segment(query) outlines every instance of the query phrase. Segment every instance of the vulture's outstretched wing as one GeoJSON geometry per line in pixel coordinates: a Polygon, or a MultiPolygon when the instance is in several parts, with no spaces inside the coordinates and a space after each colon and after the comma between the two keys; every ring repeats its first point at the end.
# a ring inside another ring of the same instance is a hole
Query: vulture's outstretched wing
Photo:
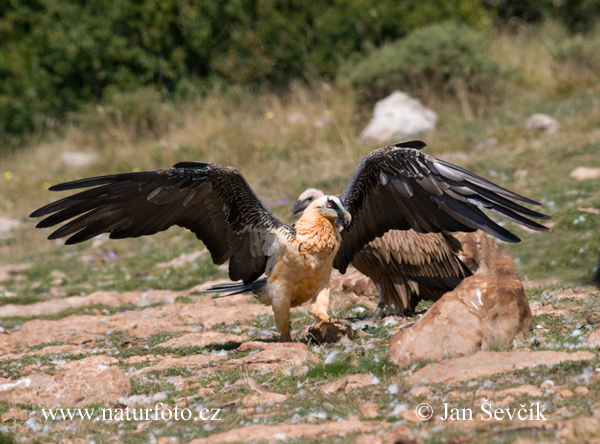
{"type": "Polygon", "coordinates": [[[352,216],[351,224],[342,231],[342,245],[334,261],[334,267],[344,272],[356,253],[367,243],[391,229],[407,230],[411,228],[420,233],[448,231],[473,231],[480,229],[502,240],[509,242],[520,242],[519,238],[490,219],[480,208],[485,208],[497,213],[510,220],[534,230],[549,231],[546,227],[526,218],[548,219],[552,218],[531,210],[509,199],[536,205],[540,204],[505,189],[459,167],[435,158],[420,151],[426,145],[419,140],[391,145],[372,151],[361,162],[340,196],[342,203],[352,216]]]}
{"type": "Polygon", "coordinates": [[[74,244],[88,240],[101,233],[110,233],[110,238],[123,238],[154,234],[175,225],[190,229],[206,245],[215,264],[221,264],[230,259],[229,274],[232,280],[242,280],[247,283],[255,280],[263,273],[278,236],[294,237],[294,229],[284,224],[271,213],[258,198],[240,173],[235,168],[200,162],[182,162],[166,170],[119,174],[85,179],[53,186],[49,190],[58,191],[94,187],[45,206],[33,212],[29,217],[37,217],[50,215],[37,224],[38,229],[61,224],[73,218],[51,234],[49,240],[69,236],[65,244],[74,244]]]}

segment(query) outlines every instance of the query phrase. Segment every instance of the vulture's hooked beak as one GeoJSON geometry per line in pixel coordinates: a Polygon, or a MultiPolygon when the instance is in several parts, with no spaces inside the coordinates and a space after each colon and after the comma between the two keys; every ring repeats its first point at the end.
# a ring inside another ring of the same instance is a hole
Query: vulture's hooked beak
{"type": "Polygon", "coordinates": [[[349,212],[344,209],[345,208],[341,208],[337,210],[338,216],[338,218],[336,222],[340,230],[343,228],[348,228],[351,222],[352,218],[349,212]]]}
{"type": "Polygon", "coordinates": [[[296,204],[295,202],[291,209],[292,215],[294,215],[306,209],[307,205],[306,206],[306,201],[301,200],[297,200],[296,204]]]}

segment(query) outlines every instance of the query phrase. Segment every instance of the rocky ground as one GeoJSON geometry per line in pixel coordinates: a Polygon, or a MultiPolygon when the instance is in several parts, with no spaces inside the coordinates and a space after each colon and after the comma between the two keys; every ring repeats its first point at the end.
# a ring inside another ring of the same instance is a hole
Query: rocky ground
{"type": "MultiPolygon", "coordinates": [[[[307,327],[315,323],[306,306],[293,310],[293,329],[299,342],[279,345],[270,308],[258,304],[246,295],[215,299],[199,292],[211,282],[184,291],[98,292],[23,305],[0,306],[2,320],[24,320],[0,335],[0,406],[2,442],[31,442],[222,443],[245,442],[345,442],[367,443],[478,442],[600,442],[600,315],[600,295],[594,287],[564,288],[551,282],[525,282],[527,302],[533,316],[530,329],[503,345],[494,341],[468,314],[453,306],[453,316],[461,322],[439,320],[449,313],[442,310],[432,336],[423,325],[435,312],[422,303],[415,318],[364,319],[377,303],[376,293],[367,279],[356,272],[333,279],[332,311],[340,320],[309,332],[307,327]],[[412,352],[411,356],[389,353],[390,342],[417,328],[422,343],[445,344],[449,336],[460,338],[445,346],[446,359],[436,363],[412,352]],[[334,338],[334,343],[315,343],[315,338],[334,338]],[[451,351],[469,343],[465,354],[451,351]],[[478,331],[473,345],[471,331],[478,331]]],[[[482,319],[499,335],[498,316],[489,311],[482,319]]],[[[13,277],[22,272],[22,267],[4,267],[4,272],[13,277]]],[[[473,314],[488,308],[474,303],[473,314]]]]}

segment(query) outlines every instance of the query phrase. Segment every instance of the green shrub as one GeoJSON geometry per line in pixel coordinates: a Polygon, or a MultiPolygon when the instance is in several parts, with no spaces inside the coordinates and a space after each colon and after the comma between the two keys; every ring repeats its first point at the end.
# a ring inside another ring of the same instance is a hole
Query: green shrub
{"type": "Polygon", "coordinates": [[[550,46],[550,52],[555,60],[560,63],[572,63],[579,69],[587,69],[598,72],[600,71],[600,28],[597,32],[584,35],[579,34],[563,40],[550,46]]]}
{"type": "Polygon", "coordinates": [[[451,21],[417,29],[404,38],[374,51],[351,70],[341,81],[350,83],[365,98],[369,100],[380,99],[395,90],[409,91],[420,96],[432,94],[451,97],[460,95],[465,92],[484,95],[490,93],[499,74],[499,67],[489,55],[487,38],[483,33],[476,31],[468,26],[451,21]]]}
{"type": "Polygon", "coordinates": [[[144,86],[163,92],[166,97],[179,96],[210,90],[213,83],[256,88],[287,87],[292,80],[336,75],[339,64],[360,53],[401,37],[418,26],[451,18],[460,19],[477,26],[484,26],[492,21],[483,0],[422,0],[418,2],[400,2],[396,0],[325,0],[320,2],[261,0],[154,0],[123,1],[103,0],[4,0],[0,14],[0,146],[12,135],[17,136],[41,130],[50,122],[59,122],[65,114],[106,98],[108,90],[131,91],[144,86]]]}
{"type": "Polygon", "coordinates": [[[571,32],[587,32],[593,30],[600,18],[600,2],[595,0],[490,0],[487,2],[494,10],[497,18],[501,21],[510,23],[515,21],[515,19],[528,23],[537,22],[550,18],[557,20],[568,27],[571,32]]]}

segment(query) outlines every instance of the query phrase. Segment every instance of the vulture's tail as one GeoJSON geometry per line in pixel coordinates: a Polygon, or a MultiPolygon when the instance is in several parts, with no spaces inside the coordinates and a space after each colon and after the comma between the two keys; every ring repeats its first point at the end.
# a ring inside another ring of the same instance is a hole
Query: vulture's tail
{"type": "Polygon", "coordinates": [[[266,291],[267,277],[248,283],[248,284],[241,282],[235,282],[219,284],[214,285],[202,291],[202,293],[222,293],[221,295],[212,297],[215,298],[226,297],[246,293],[251,293],[258,294],[266,291]]]}

